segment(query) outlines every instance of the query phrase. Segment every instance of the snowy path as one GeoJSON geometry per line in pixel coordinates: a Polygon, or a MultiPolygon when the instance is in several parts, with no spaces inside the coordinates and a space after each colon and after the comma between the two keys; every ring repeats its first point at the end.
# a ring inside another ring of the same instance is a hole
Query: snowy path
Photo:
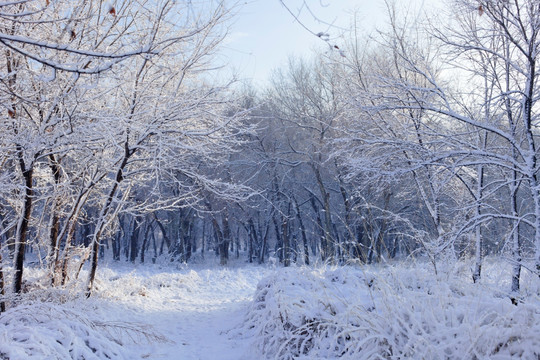
{"type": "Polygon", "coordinates": [[[180,307],[174,319],[175,344],[167,347],[165,353],[155,358],[180,359],[239,359],[244,356],[248,351],[247,344],[241,340],[233,340],[228,333],[232,326],[236,325],[241,317],[241,309],[245,307],[247,301],[238,300],[234,302],[228,303],[225,301],[205,310],[186,312],[180,307]]]}
{"type": "Polygon", "coordinates": [[[156,331],[168,338],[170,342],[162,344],[154,343],[143,343],[130,346],[130,352],[141,358],[152,359],[211,360],[215,359],[228,360],[256,359],[260,357],[250,349],[250,340],[234,337],[234,329],[240,322],[248,304],[251,300],[257,283],[268,270],[256,267],[230,268],[222,268],[158,272],[148,273],[144,269],[139,272],[123,275],[109,274],[113,281],[104,274],[104,283],[110,283],[110,288],[105,290],[120,301],[119,306],[131,310],[122,317],[124,321],[132,321],[149,325],[156,331]]]}

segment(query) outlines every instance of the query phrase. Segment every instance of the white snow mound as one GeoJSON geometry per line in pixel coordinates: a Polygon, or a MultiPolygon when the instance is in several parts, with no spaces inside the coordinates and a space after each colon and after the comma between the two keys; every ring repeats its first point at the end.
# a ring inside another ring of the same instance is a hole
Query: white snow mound
{"type": "Polygon", "coordinates": [[[28,306],[20,306],[7,310],[0,318],[0,359],[127,359],[125,350],[122,346],[125,338],[132,341],[145,336],[144,332],[127,323],[115,322],[106,322],[94,320],[86,314],[76,312],[58,304],[41,303],[28,306]]]}
{"type": "Polygon", "coordinates": [[[253,336],[257,347],[267,358],[284,359],[485,359],[540,359],[540,302],[537,296],[522,299],[518,306],[513,305],[509,298],[482,284],[473,284],[457,276],[436,277],[426,269],[401,267],[371,268],[346,267],[334,269],[287,268],[278,270],[260,282],[242,329],[245,336],[253,336]]]}

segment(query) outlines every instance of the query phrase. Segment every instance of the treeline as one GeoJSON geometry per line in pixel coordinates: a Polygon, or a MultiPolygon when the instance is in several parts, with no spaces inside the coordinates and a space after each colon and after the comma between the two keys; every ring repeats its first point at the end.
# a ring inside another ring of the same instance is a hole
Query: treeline
{"type": "Polygon", "coordinates": [[[474,258],[473,281],[479,281],[485,254],[500,254],[512,264],[512,291],[518,293],[521,269],[540,273],[540,192],[537,130],[540,93],[537,59],[540,46],[540,5],[533,1],[512,2],[457,0],[447,12],[440,10],[426,22],[407,23],[407,13],[391,8],[388,28],[374,36],[358,35],[341,40],[340,52],[326,49],[309,60],[295,59],[276,71],[265,89],[243,88],[209,82],[213,56],[222,39],[231,11],[220,4],[201,8],[166,0],[152,9],[127,1],[118,6],[86,1],[19,2],[0,6],[3,13],[0,35],[3,51],[1,93],[3,104],[0,161],[0,235],[1,255],[0,288],[7,297],[23,292],[24,261],[36,260],[49,270],[49,286],[61,286],[76,279],[86,262],[90,268],[86,295],[90,296],[99,258],[108,252],[115,261],[148,262],[160,258],[189,263],[194,257],[218,256],[224,266],[231,256],[250,262],[278,261],[284,266],[325,262],[338,264],[378,262],[420,256],[432,262],[436,272],[441,262],[474,258]]]}

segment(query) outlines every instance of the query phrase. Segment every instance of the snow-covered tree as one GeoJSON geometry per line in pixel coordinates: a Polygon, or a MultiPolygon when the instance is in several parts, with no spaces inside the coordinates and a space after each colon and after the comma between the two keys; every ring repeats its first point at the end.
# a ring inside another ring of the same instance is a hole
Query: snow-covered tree
{"type": "Polygon", "coordinates": [[[61,277],[65,280],[73,237],[77,235],[79,216],[84,212],[91,225],[91,251],[82,256],[83,262],[90,254],[92,263],[88,289],[92,287],[102,237],[121,210],[129,204],[130,212],[134,214],[192,204],[202,198],[198,195],[203,188],[222,196],[241,198],[249,192],[246,187],[229,185],[199,170],[201,163],[211,164],[223,161],[234,148],[244,130],[238,124],[239,114],[225,85],[214,84],[204,75],[212,56],[224,37],[231,10],[220,3],[209,3],[198,6],[170,1],[150,3],[132,1],[116,2],[106,5],[101,2],[49,2],[24,1],[1,6],[5,14],[1,39],[5,49],[2,89],[5,110],[1,130],[7,134],[2,139],[2,177],[16,179],[20,185],[14,187],[2,186],[7,202],[2,204],[3,235],[11,237],[16,247],[14,291],[21,292],[24,256],[30,233],[47,231],[49,235],[48,251],[54,284],[58,279],[60,268],[65,272],[61,277]],[[36,218],[48,220],[47,225],[38,230],[39,223],[32,221],[33,210],[36,218]],[[164,191],[172,185],[179,189],[174,198],[164,191]],[[133,188],[143,195],[133,202],[130,192],[133,188]]]}
{"type": "MultiPolygon", "coordinates": [[[[366,127],[360,127],[359,141],[367,151],[376,151],[375,156],[358,157],[350,163],[353,169],[363,171],[380,158],[381,169],[390,174],[400,168],[411,174],[418,185],[417,189],[433,221],[432,230],[447,239],[439,245],[445,248],[452,245],[457,236],[470,231],[475,233],[477,258],[474,273],[475,280],[480,277],[482,249],[482,228],[493,219],[504,219],[511,229],[515,267],[514,278],[518,277],[523,247],[518,230],[528,227],[533,231],[534,265],[540,270],[540,231],[537,148],[538,140],[535,131],[538,90],[537,56],[539,47],[540,9],[535,1],[476,1],[460,0],[452,2],[447,21],[434,16],[430,23],[411,33],[409,24],[397,21],[399,14],[391,12],[391,28],[381,43],[384,62],[378,64],[379,71],[370,68],[360,73],[358,91],[349,93],[349,99],[365,112],[363,117],[369,120],[366,127]],[[523,214],[514,205],[509,212],[494,206],[505,185],[510,187],[511,202],[515,203],[519,189],[527,186],[531,205],[522,207],[523,214]],[[448,210],[453,208],[461,213],[446,218],[445,224],[439,221],[444,206],[448,210]],[[456,198],[460,188],[470,195],[456,198]],[[418,184],[420,171],[425,180],[418,184]],[[449,189],[456,189],[453,196],[449,189]]],[[[514,281],[513,290],[517,290],[518,284],[514,281]]]]}

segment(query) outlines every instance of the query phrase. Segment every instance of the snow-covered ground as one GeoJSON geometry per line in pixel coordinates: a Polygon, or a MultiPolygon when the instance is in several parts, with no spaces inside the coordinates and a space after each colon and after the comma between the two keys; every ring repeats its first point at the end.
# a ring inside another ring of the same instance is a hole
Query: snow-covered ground
{"type": "Polygon", "coordinates": [[[169,263],[137,265],[110,262],[100,265],[94,296],[85,299],[80,288],[52,291],[46,287],[39,289],[39,281],[46,281],[41,270],[29,270],[26,276],[34,290],[25,295],[24,304],[11,308],[0,316],[0,359],[181,359],[186,360],[335,359],[538,359],[540,355],[540,287],[538,277],[524,273],[518,307],[512,304],[508,292],[508,267],[496,259],[484,265],[484,276],[480,284],[472,284],[469,265],[461,264],[435,274],[429,264],[424,263],[365,266],[332,267],[328,266],[286,268],[250,265],[240,262],[221,268],[212,257],[207,263],[184,266],[169,263]]]}
{"type": "Polygon", "coordinates": [[[248,305],[252,299],[257,283],[266,271],[265,268],[251,266],[239,267],[233,266],[228,268],[212,267],[196,267],[178,271],[156,271],[142,268],[134,272],[122,274],[109,269],[101,278],[109,280],[107,288],[99,294],[106,298],[117,298],[118,312],[125,308],[131,312],[130,320],[150,325],[156,331],[168,339],[165,343],[143,344],[133,347],[133,351],[145,358],[158,359],[184,359],[189,360],[218,359],[227,360],[254,359],[258,357],[251,353],[249,343],[235,338],[228,333],[231,329],[239,326],[248,305]]]}
{"type": "MultiPolygon", "coordinates": [[[[16,360],[21,359],[162,359],[204,360],[217,359],[227,360],[256,359],[260,356],[252,351],[251,342],[236,337],[229,331],[239,327],[259,281],[269,270],[265,267],[233,264],[226,268],[216,266],[211,260],[210,264],[178,268],[172,264],[156,265],[139,265],[134,268],[131,264],[113,263],[101,266],[98,272],[95,294],[89,299],[60,292],[46,295],[50,301],[42,302],[44,293],[37,299],[27,299],[27,305],[11,309],[0,317],[0,359],[16,360]]],[[[40,272],[30,272],[30,277],[39,278],[40,272]]]]}

